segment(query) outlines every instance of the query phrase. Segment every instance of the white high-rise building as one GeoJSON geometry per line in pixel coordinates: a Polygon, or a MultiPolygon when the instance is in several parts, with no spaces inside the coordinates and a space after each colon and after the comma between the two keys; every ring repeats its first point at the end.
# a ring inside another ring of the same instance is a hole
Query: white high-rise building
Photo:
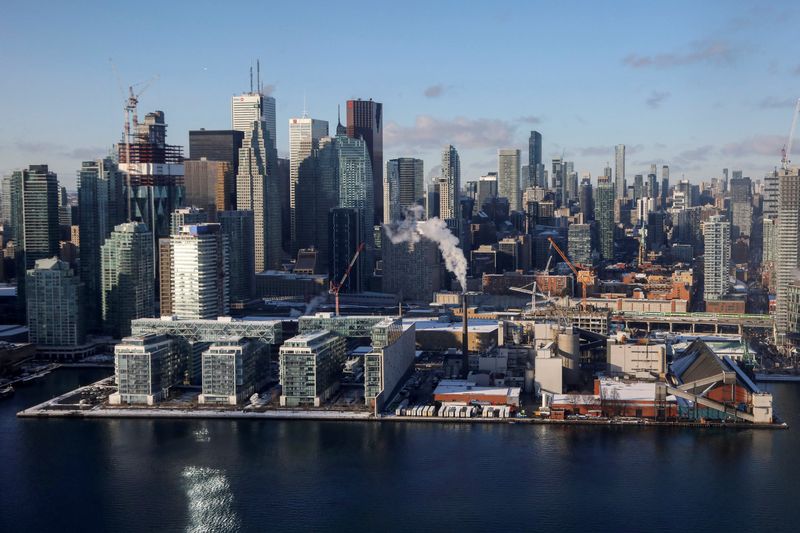
{"type": "Polygon", "coordinates": [[[460,188],[460,160],[458,152],[452,145],[448,145],[443,151],[442,156],[442,174],[440,180],[440,200],[439,217],[447,222],[450,227],[460,227],[460,200],[459,196],[460,188]]]}
{"type": "Polygon", "coordinates": [[[239,153],[239,168],[237,178],[237,209],[252,211],[254,216],[255,260],[255,271],[260,272],[266,269],[279,269],[282,257],[281,246],[281,208],[279,187],[274,170],[276,166],[276,151],[264,140],[269,138],[265,122],[256,120],[246,132],[239,153]]]}
{"type": "Polygon", "coordinates": [[[798,267],[800,267],[800,168],[796,167],[788,170],[782,169],[778,171],[779,188],[776,248],[776,310],[775,314],[776,332],[776,344],[783,345],[790,328],[789,315],[789,297],[790,285],[798,279],[798,267]]]}
{"type": "Polygon", "coordinates": [[[297,241],[296,193],[300,164],[311,155],[313,151],[319,148],[320,139],[328,136],[328,122],[303,116],[302,118],[289,118],[290,164],[289,166],[290,208],[291,239],[293,243],[297,241]]]}
{"type": "Polygon", "coordinates": [[[253,121],[260,121],[264,122],[266,131],[269,135],[271,147],[275,150],[276,146],[277,129],[276,124],[276,102],[274,97],[255,92],[250,92],[232,97],[231,107],[232,129],[244,132],[245,134],[251,129],[253,121]]]}
{"type": "Polygon", "coordinates": [[[226,235],[222,233],[220,224],[183,225],[178,233],[171,237],[172,293],[172,314],[181,319],[212,319],[229,314],[229,248],[226,235]]]}
{"type": "Polygon", "coordinates": [[[731,232],[730,223],[721,215],[710,216],[708,221],[703,224],[704,241],[705,245],[704,268],[704,301],[719,299],[728,292],[730,285],[731,232]]]}
{"type": "Polygon", "coordinates": [[[510,210],[515,211],[521,210],[520,171],[520,150],[516,149],[502,149],[498,151],[498,172],[497,176],[498,190],[498,196],[507,198],[509,201],[509,206],[510,210]]]}
{"type": "Polygon", "coordinates": [[[626,195],[625,170],[625,150],[626,148],[624,144],[618,144],[615,149],[615,169],[614,182],[615,194],[617,198],[624,198],[626,195]]]}

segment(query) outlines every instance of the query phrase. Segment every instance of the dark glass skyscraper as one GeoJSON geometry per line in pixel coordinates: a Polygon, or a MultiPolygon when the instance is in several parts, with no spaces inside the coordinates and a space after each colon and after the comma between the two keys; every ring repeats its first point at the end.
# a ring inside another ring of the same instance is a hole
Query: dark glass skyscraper
{"type": "Polygon", "coordinates": [[[87,328],[92,332],[100,329],[101,303],[101,247],[116,225],[125,221],[126,213],[123,191],[124,177],[111,159],[100,159],[93,161],[84,161],[79,172],[78,193],[80,208],[79,212],[80,274],[83,289],[87,328]]]}
{"type": "Polygon", "coordinates": [[[598,247],[603,260],[612,260],[614,257],[614,211],[615,189],[611,184],[599,184],[596,190],[595,205],[595,219],[597,223],[598,247]]]}
{"type": "Polygon", "coordinates": [[[225,161],[230,162],[234,170],[234,175],[238,174],[238,158],[244,135],[243,131],[231,130],[209,130],[201,129],[189,131],[189,153],[190,159],[197,160],[204,157],[211,161],[225,161]]]}
{"type": "MultiPolygon", "coordinates": [[[[344,274],[353,256],[361,242],[362,229],[360,225],[361,218],[357,209],[339,207],[329,211],[329,243],[330,248],[329,263],[329,278],[338,282],[344,274]]],[[[342,287],[342,292],[360,292],[363,287],[364,255],[362,252],[342,287]]]]}
{"type": "Polygon", "coordinates": [[[383,125],[382,110],[382,104],[371,100],[359,100],[347,100],[347,136],[353,138],[362,138],[366,143],[370,158],[373,177],[373,200],[374,212],[372,224],[380,224],[383,220],[383,146],[382,129],[383,125]]]}
{"type": "Polygon", "coordinates": [[[527,176],[528,182],[528,186],[546,186],[543,182],[544,176],[539,176],[539,172],[543,172],[543,168],[539,169],[542,164],[542,135],[537,131],[531,131],[529,139],[529,160],[528,169],[529,175],[527,176]]]}

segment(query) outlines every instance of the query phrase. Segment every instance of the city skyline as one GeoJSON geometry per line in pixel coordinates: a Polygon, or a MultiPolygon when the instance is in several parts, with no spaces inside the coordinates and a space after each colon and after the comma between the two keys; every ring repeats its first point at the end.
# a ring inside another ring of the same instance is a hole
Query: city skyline
{"type": "MultiPolygon", "coordinates": [[[[262,81],[277,102],[277,146],[280,156],[288,156],[288,119],[301,113],[306,101],[309,113],[332,124],[338,106],[353,98],[372,99],[385,104],[384,160],[411,156],[425,160],[426,178],[437,174],[441,149],[452,143],[461,154],[464,183],[497,169],[497,149],[520,149],[527,162],[527,139],[532,129],[542,133],[544,164],[564,153],[577,171],[600,175],[606,163],[613,163],[615,144],[626,144],[626,175],[643,173],[651,163],[670,165],[675,181],[684,176],[695,183],[719,176],[723,167],[739,169],[756,180],[777,165],[788,132],[792,104],[797,95],[778,89],[800,84],[800,63],[785,58],[792,33],[779,31],[798,19],[798,8],[787,2],[765,8],[749,2],[713,3],[675,9],[622,2],[609,6],[583,6],[579,15],[567,6],[508,2],[482,15],[483,8],[464,7],[454,19],[462,36],[445,43],[434,31],[437,18],[449,13],[450,5],[387,7],[352,34],[337,31],[337,45],[347,48],[368,40],[373,45],[359,48],[360,56],[332,62],[322,58],[317,44],[289,41],[289,28],[277,24],[268,37],[247,37],[233,45],[188,38],[209,31],[211,18],[224,31],[233,27],[235,13],[218,10],[200,19],[184,6],[165,6],[160,19],[146,16],[147,8],[126,14],[127,24],[112,24],[122,13],[115,6],[92,13],[92,38],[70,29],[87,22],[56,3],[47,12],[60,24],[34,19],[50,40],[28,43],[25,56],[5,58],[4,97],[15,105],[0,128],[0,174],[7,175],[30,164],[47,163],[67,188],[73,191],[81,161],[105,157],[121,136],[123,96],[108,58],[112,58],[123,86],[160,76],[140,97],[139,116],[156,109],[166,112],[171,141],[187,148],[190,129],[224,129],[230,124],[230,96],[249,90],[248,70],[260,57],[262,81]],[[546,47],[564,31],[563,25],[526,25],[531,20],[556,20],[569,17],[570,48],[546,47]],[[385,35],[385,20],[409,27],[408,34],[385,35]],[[533,69],[523,68],[531,49],[544,50],[533,69]],[[185,26],[167,35],[158,28],[177,18],[185,26]],[[475,36],[498,31],[507,36],[498,44],[475,36]],[[24,83],[42,72],[59,83],[24,83]],[[63,107],[35,106],[35,102],[51,100],[56,92],[63,107]],[[499,84],[490,80],[510,69],[514,74],[499,84]],[[675,28],[652,40],[653,27],[675,28]],[[751,35],[770,33],[770,42],[754,41],[751,35]],[[147,32],[159,32],[160,40],[139,39],[147,32]],[[401,69],[413,73],[400,79],[391,74],[401,69]]],[[[337,6],[335,17],[324,4],[314,4],[303,13],[309,28],[322,35],[330,21],[350,21],[355,7],[337,6]]],[[[2,24],[4,38],[14,42],[34,20],[30,7],[13,6],[2,24]]],[[[295,6],[251,6],[254,15],[291,21],[295,6]]]]}

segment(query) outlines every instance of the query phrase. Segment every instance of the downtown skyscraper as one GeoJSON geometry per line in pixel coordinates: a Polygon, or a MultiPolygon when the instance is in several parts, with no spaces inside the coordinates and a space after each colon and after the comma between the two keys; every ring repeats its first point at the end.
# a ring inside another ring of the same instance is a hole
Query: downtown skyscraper
{"type": "Polygon", "coordinates": [[[290,207],[291,241],[297,245],[297,189],[299,170],[300,166],[307,158],[311,156],[313,151],[319,148],[319,143],[321,138],[328,136],[328,121],[310,118],[304,115],[300,118],[289,118],[290,169],[290,207]]]}
{"type": "Polygon", "coordinates": [[[595,218],[597,226],[598,246],[602,260],[613,260],[614,256],[614,236],[615,232],[614,215],[614,188],[611,184],[605,183],[600,183],[596,189],[595,208],[595,218]]]}
{"type": "Polygon", "coordinates": [[[212,319],[229,314],[230,301],[229,278],[230,278],[228,241],[219,224],[207,223],[182,226],[178,233],[171,236],[172,270],[172,314],[182,319],[212,319]]]}
{"type": "Polygon", "coordinates": [[[245,134],[250,130],[254,121],[260,121],[264,123],[265,130],[269,135],[272,149],[276,149],[276,139],[277,135],[276,122],[276,105],[275,98],[270,96],[264,95],[261,91],[246,93],[232,97],[231,106],[232,128],[245,134]]]}
{"type": "MultiPolygon", "coordinates": [[[[237,209],[253,211],[254,217],[255,257],[255,270],[259,272],[269,269],[279,269],[282,257],[281,242],[281,208],[279,188],[274,175],[276,167],[276,153],[264,120],[254,120],[245,135],[239,154],[239,172],[237,176],[237,209]]],[[[234,118],[235,126],[238,121],[234,118]]]]}
{"type": "Polygon", "coordinates": [[[497,175],[498,191],[498,196],[508,198],[510,211],[517,211],[521,210],[520,170],[520,150],[516,149],[500,149],[498,152],[498,171],[497,175]]]}
{"type": "Polygon", "coordinates": [[[788,169],[778,169],[779,186],[776,249],[776,310],[775,315],[776,343],[780,346],[785,342],[787,334],[790,330],[789,315],[789,301],[790,285],[797,280],[800,263],[800,168],[796,167],[788,169]]]}
{"type": "Polygon", "coordinates": [[[101,248],[115,226],[124,222],[126,217],[123,193],[124,185],[124,177],[113,160],[107,158],[83,162],[78,177],[79,220],[80,260],[80,277],[83,284],[83,303],[85,307],[88,330],[94,331],[100,328],[102,282],[101,277],[102,266],[101,248]]]}
{"type": "Polygon", "coordinates": [[[15,171],[11,176],[12,216],[12,223],[16,233],[16,257],[22,260],[19,264],[20,272],[33,268],[37,260],[57,256],[59,252],[59,188],[56,174],[50,171],[47,165],[31,165],[27,170],[15,171]]]}
{"type": "Polygon", "coordinates": [[[544,183],[544,167],[542,161],[542,135],[537,131],[531,131],[528,145],[529,149],[528,168],[529,175],[527,177],[527,182],[526,187],[546,187],[546,183],[544,183]]]}
{"type": "MultiPolygon", "coordinates": [[[[455,228],[460,229],[460,184],[461,180],[460,169],[460,158],[455,146],[449,145],[442,151],[442,173],[439,182],[439,217],[446,222],[451,229],[455,228]]],[[[460,231],[458,231],[457,236],[460,236],[460,231]]]]}
{"type": "Polygon", "coordinates": [[[730,287],[731,233],[731,223],[722,215],[713,215],[705,222],[703,228],[705,253],[704,258],[704,288],[703,297],[706,302],[720,299],[727,293],[730,287]]]}
{"type": "Polygon", "coordinates": [[[353,139],[363,139],[366,144],[369,155],[373,178],[371,187],[373,196],[371,203],[373,207],[373,219],[370,224],[380,224],[383,218],[383,121],[382,104],[371,100],[347,100],[347,116],[346,135],[353,139]]]}
{"type": "Polygon", "coordinates": [[[116,226],[101,248],[102,271],[101,276],[102,289],[101,302],[103,325],[107,333],[118,339],[130,335],[130,324],[133,319],[153,316],[155,308],[155,262],[152,244],[152,234],[146,224],[135,222],[129,222],[116,226]]]}
{"type": "Polygon", "coordinates": [[[404,210],[415,205],[421,205],[424,200],[424,168],[422,159],[404,157],[388,161],[386,165],[386,181],[384,185],[384,223],[389,223],[403,217],[404,210]]]}
{"type": "Polygon", "coordinates": [[[624,198],[626,194],[625,165],[626,164],[625,157],[626,148],[624,144],[620,144],[615,147],[615,158],[614,181],[614,187],[616,198],[624,198]]]}

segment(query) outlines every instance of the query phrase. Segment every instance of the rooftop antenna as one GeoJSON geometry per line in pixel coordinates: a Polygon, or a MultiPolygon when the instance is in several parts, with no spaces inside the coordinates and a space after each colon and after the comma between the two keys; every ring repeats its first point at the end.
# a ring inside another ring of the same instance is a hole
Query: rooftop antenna
{"type": "Polygon", "coordinates": [[[253,93],[253,70],[252,65],[251,63],[250,70],[250,93],[253,93]]]}
{"type": "Polygon", "coordinates": [[[257,90],[259,94],[261,93],[262,89],[260,81],[260,59],[257,59],[257,79],[256,77],[257,83],[257,90]]]}

